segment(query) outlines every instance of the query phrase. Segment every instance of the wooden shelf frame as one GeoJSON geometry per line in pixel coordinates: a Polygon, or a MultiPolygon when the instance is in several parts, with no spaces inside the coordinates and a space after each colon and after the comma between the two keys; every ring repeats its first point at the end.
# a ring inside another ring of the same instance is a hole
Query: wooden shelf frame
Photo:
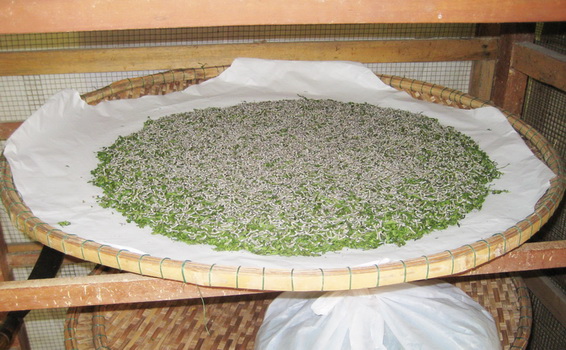
{"type": "MultiPolygon", "coordinates": [[[[120,303],[128,302],[199,297],[204,289],[211,296],[238,293],[252,293],[252,291],[238,291],[190,286],[180,287],[179,282],[166,281],[148,277],[125,274],[118,277],[86,277],[79,279],[53,279],[37,281],[15,281],[0,283],[0,300],[7,302],[0,306],[0,311],[34,309],[38,308],[120,303]],[[119,289],[134,288],[141,293],[120,293],[119,289]],[[37,293],[38,288],[45,292],[37,293]]],[[[387,41],[383,42],[309,43],[308,49],[317,48],[324,54],[335,53],[330,59],[344,59],[336,48],[348,48],[348,52],[357,52],[351,59],[368,62],[374,60],[389,62],[420,60],[432,46],[440,51],[435,54],[435,60],[467,60],[481,62],[493,62],[498,53],[500,39],[492,37],[467,40],[440,39],[435,40],[387,41]],[[457,55],[451,53],[451,48],[459,50],[457,55]]],[[[0,63],[10,63],[0,71],[4,75],[19,75],[27,71],[31,74],[47,74],[73,72],[89,72],[106,71],[115,67],[125,70],[139,70],[139,64],[128,64],[137,50],[125,49],[64,51],[69,55],[64,60],[65,64],[56,64],[63,57],[59,51],[42,51],[26,53],[0,53],[0,63]],[[31,63],[36,58],[41,58],[42,65],[38,66],[31,63]],[[112,63],[104,59],[109,57],[113,58],[112,63]]],[[[566,266],[566,241],[547,243],[528,243],[502,257],[468,272],[467,274],[484,274],[504,272],[536,270],[566,266]]],[[[518,43],[513,46],[511,69],[530,70],[522,74],[531,74],[547,83],[559,85],[563,82],[560,73],[566,70],[563,57],[547,51],[529,43],[518,43]],[[531,56],[545,65],[539,70],[524,63],[531,56]],[[549,77],[546,69],[549,65],[559,72],[549,77]]],[[[261,44],[211,45],[207,48],[195,49],[209,54],[207,64],[216,65],[224,59],[218,52],[226,52],[229,58],[243,52],[255,55],[271,52],[270,58],[296,58],[305,48],[304,43],[299,43],[294,51],[290,49],[289,43],[266,45],[261,44]]],[[[14,244],[6,247],[6,263],[12,267],[32,264],[37,256],[38,244],[14,244]]],[[[179,50],[193,51],[195,47],[143,48],[148,52],[154,50],[164,53],[148,64],[147,69],[153,67],[172,68],[182,64],[176,60],[179,50]]],[[[0,123],[0,134],[6,138],[19,126],[20,122],[0,123]]],[[[486,78],[490,81],[495,77],[494,73],[486,78]]],[[[72,263],[78,259],[69,258],[72,263]]],[[[308,58],[314,58],[307,53],[308,58]]]]}
{"type": "MultiPolygon", "coordinates": [[[[22,310],[101,305],[168,300],[261,293],[266,291],[259,291],[239,289],[215,288],[194,285],[176,281],[166,280],[129,273],[66,278],[58,278],[23,281],[12,281],[0,283],[0,312],[22,310]]],[[[566,266],[566,241],[552,242],[528,243],[490,262],[457,276],[479,275],[523,271],[535,271],[566,266]]],[[[12,262],[22,262],[16,256],[23,253],[14,251],[8,255],[12,262]]],[[[26,252],[26,261],[29,265],[34,260],[27,255],[31,254],[37,257],[37,249],[34,253],[26,252]]]]}
{"type": "MultiPolygon", "coordinates": [[[[432,0],[425,3],[418,0],[405,0],[394,2],[367,0],[354,1],[326,0],[287,1],[263,0],[240,1],[214,0],[205,2],[148,0],[144,2],[125,0],[118,3],[107,0],[56,0],[45,2],[19,0],[0,2],[0,34],[38,33],[105,30],[248,25],[342,23],[498,23],[560,21],[566,20],[566,1],[558,0],[478,0],[432,0]]],[[[230,63],[233,58],[244,55],[256,57],[288,59],[349,59],[363,61],[362,56],[348,56],[349,52],[363,53],[373,62],[401,62],[429,60],[471,60],[479,64],[470,91],[481,91],[482,98],[494,96],[492,90],[502,49],[500,36],[459,41],[452,39],[413,41],[327,43],[259,44],[192,46],[169,48],[150,48],[78,50],[0,53],[0,75],[44,74],[117,70],[164,69],[181,68],[198,64],[216,65],[230,63]],[[132,63],[131,55],[138,57],[143,50],[150,50],[147,59],[132,63]],[[180,50],[191,59],[178,60],[180,50]]],[[[0,268],[0,282],[0,311],[4,311],[160,300],[206,296],[253,293],[249,291],[208,288],[130,274],[111,276],[93,276],[76,279],[53,279],[38,281],[10,281],[9,264],[18,265],[14,246],[5,246],[0,235],[0,268]]],[[[562,241],[542,244],[529,243],[468,273],[476,274],[566,267],[566,243],[562,241]]],[[[561,88],[564,81],[564,58],[527,43],[512,45],[507,74],[523,78],[528,75],[561,88]],[[546,76],[549,63],[561,73],[552,77],[546,76]]],[[[0,124],[0,135],[5,139],[20,123],[0,124]]],[[[512,91],[513,79],[507,79],[504,85],[507,92],[512,91]]],[[[524,90],[514,92],[515,99],[524,94],[524,90]]],[[[26,260],[33,261],[33,247],[26,260]]],[[[515,102],[502,106],[512,110],[515,102]]]]}
{"type": "Polygon", "coordinates": [[[496,60],[498,46],[498,39],[494,37],[473,39],[440,39],[361,41],[264,42],[239,44],[218,44],[100,49],[82,49],[5,52],[0,54],[0,76],[10,76],[44,74],[159,70],[230,65],[237,57],[249,57],[266,59],[307,60],[313,61],[328,60],[354,61],[364,63],[460,61],[496,60]]]}
{"type": "Polygon", "coordinates": [[[250,25],[273,25],[347,23],[494,23],[562,21],[566,12],[566,0],[428,0],[424,2],[420,0],[384,1],[368,0],[347,1],[339,0],[291,0],[287,1],[273,0],[217,0],[197,1],[175,0],[148,0],[144,1],[130,0],[55,0],[45,1],[18,0],[14,1],[0,1],[0,34],[136,29],[250,25]]]}

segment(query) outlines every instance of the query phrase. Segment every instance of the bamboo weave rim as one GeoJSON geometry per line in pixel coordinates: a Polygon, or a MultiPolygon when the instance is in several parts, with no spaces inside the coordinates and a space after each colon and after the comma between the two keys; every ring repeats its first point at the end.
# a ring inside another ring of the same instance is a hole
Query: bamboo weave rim
{"type": "MultiPolygon", "coordinates": [[[[200,300],[196,299],[168,302],[139,303],[135,304],[74,308],[68,310],[65,322],[65,350],[100,349],[253,349],[258,330],[262,323],[266,310],[272,301],[279,293],[260,294],[231,297],[217,297],[200,300]]],[[[498,331],[502,349],[523,349],[527,346],[532,324],[532,311],[528,291],[521,277],[510,277],[506,275],[496,275],[487,277],[452,278],[447,281],[458,287],[486,309],[493,317],[498,331]]],[[[96,269],[94,273],[101,273],[101,269],[96,269]]]]}
{"type": "MultiPolygon", "coordinates": [[[[79,237],[48,225],[35,216],[23,201],[15,187],[9,165],[3,156],[0,160],[1,182],[0,195],[14,225],[36,241],[69,255],[99,264],[134,273],[206,286],[258,290],[283,291],[322,291],[366,288],[454,275],[474,268],[498,257],[518,247],[534,235],[549,219],[555,211],[563,196],[566,184],[565,168],[560,157],[545,138],[515,115],[502,111],[511,124],[529,145],[537,156],[549,166],[556,175],[551,181],[549,190],[539,199],[532,214],[505,231],[496,233],[490,237],[453,249],[429,255],[372,266],[325,269],[320,268],[304,269],[260,268],[197,263],[190,260],[181,261],[168,258],[137,254],[123,249],[118,249],[79,237]]],[[[180,90],[216,76],[228,67],[220,66],[168,71],[139,78],[122,80],[82,96],[86,102],[93,105],[105,100],[135,98],[150,94],[165,94],[180,90]]],[[[418,99],[460,108],[477,108],[491,104],[458,91],[434,84],[392,76],[379,75],[383,82],[418,99]]]]}

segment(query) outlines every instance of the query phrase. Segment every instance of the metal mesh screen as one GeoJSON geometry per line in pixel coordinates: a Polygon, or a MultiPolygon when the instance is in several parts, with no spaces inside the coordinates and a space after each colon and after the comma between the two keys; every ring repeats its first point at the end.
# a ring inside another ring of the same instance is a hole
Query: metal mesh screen
{"type": "Polygon", "coordinates": [[[527,93],[527,99],[522,118],[528,123],[534,127],[546,137],[562,157],[566,159],[566,120],[565,116],[566,104],[566,93],[553,87],[531,79],[528,86],[527,93]]]}
{"type": "MultiPolygon", "coordinates": [[[[528,86],[525,106],[524,107],[523,119],[544,135],[554,147],[564,160],[566,157],[566,92],[557,89],[553,87],[537,81],[530,79],[528,86]]],[[[564,201],[550,222],[544,226],[540,233],[534,237],[538,240],[561,240],[566,239],[566,213],[564,201]]],[[[554,50],[558,50],[566,53],[566,26],[563,24],[550,24],[550,34],[546,34],[544,29],[537,43],[541,45],[546,46],[554,50]],[[562,30],[556,32],[556,26],[562,30]]],[[[566,292],[566,270],[562,269],[559,273],[553,272],[554,280],[558,282],[562,289],[566,292]]]]}
{"type": "Polygon", "coordinates": [[[426,62],[404,63],[383,63],[369,64],[367,67],[376,73],[395,75],[437,84],[461,91],[468,92],[472,62],[468,61],[465,62],[458,61],[454,62],[426,62]]]}
{"type": "Polygon", "coordinates": [[[532,298],[532,309],[534,321],[532,325],[529,343],[527,350],[563,350],[565,345],[566,333],[566,328],[563,327],[537,298],[532,298]]]}
{"type": "MultiPolygon", "coordinates": [[[[383,40],[437,38],[470,38],[474,33],[474,24],[422,24],[418,25],[400,24],[342,24],[338,25],[259,26],[242,26],[168,29],[152,30],[99,31],[91,32],[24,34],[0,35],[0,52],[41,50],[163,46],[180,45],[199,45],[227,43],[282,42],[344,40],[383,40]]],[[[155,73],[155,70],[154,71],[130,72],[10,76],[0,77],[0,121],[11,121],[24,119],[43,104],[47,98],[64,88],[73,88],[82,93],[106,86],[110,83],[121,79],[155,73]]],[[[471,62],[426,62],[421,63],[387,64],[372,65],[372,70],[382,73],[399,75],[432,82],[467,92],[471,62]]]]}
{"type": "Polygon", "coordinates": [[[63,33],[48,33],[0,35],[0,51],[13,51],[59,49],[127,47],[180,45],[190,44],[245,43],[264,41],[338,40],[385,40],[435,38],[448,37],[452,38],[471,37],[474,32],[474,25],[468,24],[329,24],[327,25],[283,25],[261,26],[238,26],[138,30],[102,31],[63,33]]]}
{"type": "MultiPolygon", "coordinates": [[[[525,105],[522,118],[545,136],[561,156],[566,161],[566,93],[546,84],[530,79],[528,85],[525,105]]],[[[557,321],[552,314],[537,298],[532,297],[534,320],[529,350],[565,349],[566,328],[557,321]]],[[[566,54],[566,22],[560,23],[549,23],[539,24],[536,43],[560,53],[566,54]]],[[[555,214],[534,238],[538,241],[566,240],[566,206],[564,200],[555,214]]],[[[557,288],[566,294],[566,268],[545,271],[545,275],[551,278],[557,288]]]]}
{"type": "MultiPolygon", "coordinates": [[[[346,40],[384,40],[438,38],[468,38],[473,36],[476,27],[472,24],[342,24],[335,25],[255,26],[246,26],[110,31],[98,31],[94,32],[0,35],[0,52],[23,51],[155,46],[232,43],[279,42],[346,40]]],[[[0,121],[10,121],[23,120],[44,104],[47,99],[62,89],[76,89],[80,94],[97,89],[118,80],[156,73],[156,71],[131,71],[127,72],[8,76],[0,77],[0,121]]],[[[431,82],[467,92],[472,62],[423,62],[419,63],[391,63],[367,64],[371,70],[379,73],[396,75],[431,82]]],[[[29,334],[32,349],[50,350],[63,348],[63,321],[66,309],[32,311],[26,319],[26,327],[29,334]]],[[[8,244],[30,241],[9,223],[4,210],[0,217],[8,244]]],[[[85,275],[93,267],[89,264],[64,266],[61,276],[85,275]]],[[[29,273],[29,268],[19,268],[15,270],[16,279],[25,279],[29,273]]]]}
{"type": "Polygon", "coordinates": [[[82,94],[106,86],[111,83],[123,79],[137,77],[152,74],[159,71],[130,71],[124,72],[85,73],[69,74],[34,75],[18,76],[0,77],[0,121],[16,121],[25,119],[44,104],[47,99],[63,89],[73,89],[82,94]]]}

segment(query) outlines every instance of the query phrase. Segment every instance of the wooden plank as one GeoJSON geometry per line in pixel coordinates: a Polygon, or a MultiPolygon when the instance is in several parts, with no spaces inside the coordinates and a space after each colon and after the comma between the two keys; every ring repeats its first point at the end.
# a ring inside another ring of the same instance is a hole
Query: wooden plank
{"type": "Polygon", "coordinates": [[[276,43],[224,44],[154,47],[76,50],[62,50],[11,52],[0,53],[0,76],[70,73],[154,70],[224,65],[229,65],[237,57],[251,57],[269,59],[300,60],[342,60],[366,63],[399,62],[460,61],[488,59],[495,57],[497,48],[497,38],[475,39],[396,40],[388,41],[347,41],[276,43]]]}
{"type": "MultiPolygon", "coordinates": [[[[468,92],[471,95],[487,101],[491,100],[491,94],[492,94],[496,62],[495,60],[481,60],[472,62],[472,70],[470,76],[470,82],[468,92]]],[[[501,24],[484,24],[476,24],[475,35],[477,37],[498,37],[501,32],[501,24]]]]}
{"type": "MultiPolygon", "coordinates": [[[[8,52],[0,53],[0,76],[71,73],[169,69],[230,64],[237,57],[254,57],[271,59],[322,60],[348,60],[369,63],[400,62],[489,60],[497,54],[498,38],[483,38],[482,39],[456,40],[369,41],[345,42],[273,43],[164,47],[111,49],[34,51],[30,52],[8,52]]],[[[0,122],[0,140],[6,140],[22,124],[18,122],[0,122]]]]}
{"type": "Polygon", "coordinates": [[[499,273],[517,271],[525,271],[546,269],[555,268],[566,267],[566,240],[552,241],[545,242],[527,243],[510,252],[483,265],[462,274],[463,275],[473,275],[499,273]]]}
{"type": "Polygon", "coordinates": [[[8,245],[6,250],[5,257],[9,266],[13,268],[16,267],[33,266],[37,260],[39,253],[41,250],[42,245],[38,243],[20,243],[16,244],[12,244],[8,245]]]}
{"type": "MultiPolygon", "coordinates": [[[[15,281],[0,283],[0,312],[14,310],[52,308],[78,306],[181,299],[207,297],[259,293],[259,291],[224,289],[220,288],[199,287],[189,284],[126,273],[117,275],[105,275],[26,281],[15,281]]],[[[482,266],[461,275],[475,275],[566,267],[566,241],[527,243],[513,251],[482,266]]]]}
{"type": "Polygon", "coordinates": [[[261,292],[257,291],[212,288],[142,276],[129,273],[119,274],[99,275],[93,276],[22,281],[11,281],[0,284],[0,311],[14,311],[32,309],[61,308],[75,306],[104,305],[109,304],[143,302],[161,300],[173,300],[193,298],[252,294],[261,292]]]}
{"type": "Polygon", "coordinates": [[[532,274],[530,275],[524,276],[525,283],[529,289],[541,302],[562,326],[562,327],[566,327],[566,296],[549,277],[536,274],[532,274]]]}
{"type": "Polygon", "coordinates": [[[510,64],[512,68],[537,80],[555,87],[566,92],[566,55],[554,51],[536,44],[528,42],[520,42],[514,44],[510,64]]]}
{"type": "Polygon", "coordinates": [[[41,243],[35,242],[26,242],[24,243],[12,243],[8,245],[7,246],[7,250],[8,254],[27,253],[33,252],[38,254],[41,250],[43,245],[41,243]]]}
{"type": "Polygon", "coordinates": [[[19,121],[17,122],[0,122],[0,140],[7,140],[11,135],[11,134],[23,123],[19,121]]]}
{"type": "Polygon", "coordinates": [[[8,250],[7,245],[5,241],[3,231],[0,225],[0,281],[9,281],[14,279],[13,273],[7,258],[8,254],[8,250]]]}
{"type": "Polygon", "coordinates": [[[53,0],[47,1],[18,0],[0,2],[0,33],[26,33],[159,28],[279,24],[354,23],[484,23],[561,21],[566,19],[566,0],[429,0],[425,3],[419,0],[380,1],[370,0],[345,1],[341,0],[248,0],[244,1],[222,0],[193,1],[179,0],[119,0],[53,0]]]}
{"type": "Polygon", "coordinates": [[[492,91],[493,81],[495,70],[495,60],[484,60],[480,61],[475,61],[473,62],[468,93],[472,96],[479,98],[486,101],[490,100],[492,91]]]}
{"type": "MultiPolygon", "coordinates": [[[[7,282],[4,281],[13,281],[14,278],[12,270],[12,267],[9,262],[8,255],[8,246],[5,241],[3,232],[0,226],[0,285],[7,282]]],[[[12,347],[9,349],[22,350],[27,350],[31,349],[25,325],[23,325],[18,329],[18,334],[14,337],[12,347]]],[[[7,339],[3,336],[0,340],[0,349],[2,346],[7,339]]],[[[0,325],[5,318],[7,315],[3,315],[0,311],[0,325]]],[[[2,310],[6,312],[13,310],[2,310]]],[[[0,304],[2,304],[1,300],[0,304]]]]}
{"type": "Polygon", "coordinates": [[[521,42],[534,41],[534,34],[535,28],[534,24],[518,23],[520,24],[509,24],[501,26],[501,30],[499,50],[495,71],[495,75],[491,100],[498,106],[514,114],[521,115],[523,104],[528,77],[510,67],[510,60],[514,43],[521,42]]]}
{"type": "Polygon", "coordinates": [[[509,69],[506,83],[505,94],[504,92],[503,100],[499,106],[503,109],[507,111],[516,115],[520,116],[522,113],[528,80],[528,76],[514,69],[509,69]]]}

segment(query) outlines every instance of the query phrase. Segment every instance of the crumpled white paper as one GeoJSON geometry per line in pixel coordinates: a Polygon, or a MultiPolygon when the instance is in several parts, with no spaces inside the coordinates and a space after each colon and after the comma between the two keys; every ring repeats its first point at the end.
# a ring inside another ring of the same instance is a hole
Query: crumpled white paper
{"type": "Polygon", "coordinates": [[[461,110],[416,100],[386,85],[364,66],[353,62],[324,62],[278,61],[255,59],[236,59],[230,68],[217,77],[182,91],[162,96],[145,96],[139,99],[110,101],[91,106],[81,100],[78,91],[65,90],[55,95],[23,123],[7,142],[4,153],[11,166],[16,187],[35,216],[56,227],[63,221],[71,222],[63,230],[88,240],[158,257],[193,261],[206,264],[277,268],[328,268],[367,265],[417,257],[455,248],[504,231],[533,212],[535,204],[549,186],[549,180],[555,175],[536,158],[498,110],[491,107],[469,110],[461,110]],[[494,183],[494,188],[510,191],[487,198],[482,211],[471,213],[457,226],[434,232],[416,241],[409,242],[404,246],[386,245],[371,251],[347,250],[326,254],[320,257],[294,257],[260,256],[246,252],[217,252],[212,247],[188,245],[159,235],[152,235],[148,228],[141,229],[110,209],[101,208],[94,199],[102,191],[89,183],[90,171],[97,166],[96,151],[113,143],[118,136],[127,135],[140,129],[146,119],[212,106],[221,107],[239,103],[267,100],[299,98],[329,98],[341,101],[364,102],[422,113],[473,137],[480,145],[502,168],[504,175],[494,183]]]}
{"type": "Polygon", "coordinates": [[[272,302],[267,311],[255,341],[255,350],[327,350],[388,349],[420,350],[493,349],[501,349],[499,333],[491,314],[460,289],[448,283],[425,281],[362,290],[320,293],[310,292],[305,293],[289,292],[283,293],[272,302]]]}

